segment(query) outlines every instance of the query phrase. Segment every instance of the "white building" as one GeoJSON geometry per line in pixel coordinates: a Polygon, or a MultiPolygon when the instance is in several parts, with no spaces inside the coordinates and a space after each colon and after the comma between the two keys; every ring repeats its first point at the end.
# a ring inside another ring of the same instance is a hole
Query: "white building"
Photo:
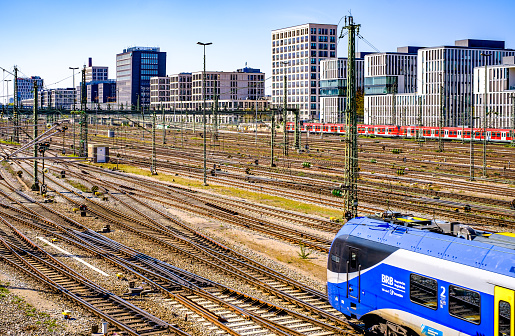
{"type": "Polygon", "coordinates": [[[201,110],[203,105],[204,97],[206,102],[206,107],[211,108],[214,102],[215,96],[215,92],[218,96],[219,108],[224,109],[243,109],[254,108],[256,102],[258,105],[258,110],[269,106],[268,100],[264,98],[264,88],[265,74],[256,69],[245,67],[234,72],[206,71],[205,88],[203,87],[204,83],[202,79],[203,71],[191,73],[182,73],[166,77],[155,77],[151,79],[156,82],[153,89],[151,88],[151,107],[160,108],[162,101],[164,109],[175,110],[201,110]],[[165,104],[165,97],[169,97],[169,103],[165,104]],[[165,92],[168,87],[169,92],[169,96],[165,92]],[[158,81],[162,81],[162,84],[157,84],[158,81]]]}
{"type": "MultiPolygon", "coordinates": [[[[320,72],[321,76],[320,81],[320,121],[328,123],[344,123],[345,119],[347,84],[347,58],[329,59],[320,60],[320,72]]],[[[367,53],[356,53],[355,63],[356,69],[356,87],[358,92],[364,93],[364,61],[363,56],[367,53]]]]}
{"type": "Polygon", "coordinates": [[[327,58],[337,58],[337,25],[308,23],[300,25],[271,31],[272,63],[272,105],[277,106],[282,106],[284,99],[284,83],[286,78],[288,107],[300,109],[300,120],[318,120],[320,108],[319,82],[320,78],[320,60],[327,58]]]}
{"type": "Polygon", "coordinates": [[[367,74],[376,75],[374,62],[367,64],[367,57],[374,57],[368,54],[365,58],[365,94],[365,123],[374,124],[390,124],[403,125],[404,120],[409,125],[416,125],[420,116],[423,126],[439,126],[441,118],[445,127],[469,125],[473,101],[473,85],[474,68],[484,66],[485,63],[489,65],[500,65],[504,56],[515,56],[515,50],[505,48],[504,41],[478,40],[468,39],[455,41],[455,46],[443,46],[418,49],[416,60],[416,69],[417,75],[412,77],[416,82],[416,92],[410,90],[412,86],[409,79],[403,73],[406,66],[398,64],[397,58],[385,58],[381,67],[391,70],[397,79],[388,78],[380,79],[378,83],[371,79],[367,81],[367,74]],[[386,97],[376,93],[382,88],[386,93],[386,97]],[[372,90],[367,90],[368,85],[378,85],[372,90]],[[395,88],[397,90],[395,95],[388,91],[395,88]],[[402,91],[403,85],[408,91],[402,91]],[[402,84],[403,79],[407,85],[402,84]]]}
{"type": "Polygon", "coordinates": [[[171,106],[170,105],[170,98],[171,94],[170,85],[170,77],[152,77],[150,80],[150,96],[151,94],[150,107],[152,109],[158,110],[162,109],[169,110],[171,106]]]}
{"type": "Polygon", "coordinates": [[[58,88],[56,89],[50,89],[38,91],[38,103],[40,108],[66,109],[72,109],[74,101],[75,88],[58,88]]]}
{"type": "MultiPolygon", "coordinates": [[[[499,65],[486,66],[486,114],[487,112],[486,124],[487,128],[506,128],[515,129],[515,56],[504,57],[503,64],[499,65]]],[[[474,127],[483,127],[485,112],[485,66],[474,68],[474,82],[473,86],[474,102],[474,114],[475,120],[474,127]]]]}
{"type": "Polygon", "coordinates": [[[417,66],[417,51],[419,47],[408,46],[397,48],[397,52],[390,52],[369,54],[365,56],[364,68],[365,76],[364,93],[365,91],[364,104],[365,115],[364,122],[368,124],[416,124],[416,115],[413,104],[416,102],[417,66]]]}
{"type": "Polygon", "coordinates": [[[181,73],[170,76],[170,90],[171,106],[177,110],[192,109],[192,73],[181,73]]]}
{"type": "Polygon", "coordinates": [[[85,75],[86,79],[86,83],[88,83],[94,81],[107,81],[108,79],[108,67],[106,66],[93,66],[92,58],[90,57],[88,61],[88,67],[86,67],[86,73],[85,75]]]}

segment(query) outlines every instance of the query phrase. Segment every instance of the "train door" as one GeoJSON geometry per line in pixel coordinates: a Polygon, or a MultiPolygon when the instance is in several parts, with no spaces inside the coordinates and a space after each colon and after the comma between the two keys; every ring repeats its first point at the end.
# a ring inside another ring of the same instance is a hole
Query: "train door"
{"type": "Polygon", "coordinates": [[[494,294],[495,301],[494,310],[494,336],[514,336],[515,334],[514,320],[515,314],[515,291],[510,289],[505,288],[496,286],[494,294]]]}
{"type": "Polygon", "coordinates": [[[505,141],[506,139],[506,132],[502,132],[501,135],[501,140],[505,141]]]}
{"type": "Polygon", "coordinates": [[[360,287],[361,281],[360,276],[361,276],[360,253],[359,249],[354,248],[350,246],[348,257],[348,270],[347,274],[348,278],[348,297],[353,299],[357,299],[359,303],[360,295],[360,287]]]}

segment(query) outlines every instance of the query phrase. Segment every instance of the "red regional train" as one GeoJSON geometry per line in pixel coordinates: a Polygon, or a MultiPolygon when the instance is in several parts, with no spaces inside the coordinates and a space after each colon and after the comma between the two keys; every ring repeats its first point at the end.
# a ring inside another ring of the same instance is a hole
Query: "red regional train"
{"type": "MultiPolygon", "coordinates": [[[[411,126],[377,125],[369,125],[359,124],[357,126],[358,134],[363,135],[383,137],[400,137],[415,138],[419,129],[421,133],[421,137],[429,139],[439,139],[439,127],[411,126]]],[[[345,134],[345,124],[325,124],[319,123],[305,122],[301,124],[301,132],[336,134],[345,134]]],[[[496,142],[511,142],[514,138],[514,131],[507,129],[496,129],[486,128],[486,140],[496,142]]],[[[446,127],[442,128],[442,139],[459,140],[471,138],[471,129],[459,127],[446,127]]],[[[474,128],[474,141],[482,141],[485,136],[483,128],[474,128]]],[[[287,125],[287,131],[294,131],[294,123],[290,122],[287,125]]]]}

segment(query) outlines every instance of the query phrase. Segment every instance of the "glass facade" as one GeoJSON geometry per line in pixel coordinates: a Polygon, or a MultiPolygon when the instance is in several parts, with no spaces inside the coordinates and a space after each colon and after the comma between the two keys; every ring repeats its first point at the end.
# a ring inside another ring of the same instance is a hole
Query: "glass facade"
{"type": "Polygon", "coordinates": [[[381,76],[379,77],[365,77],[365,95],[373,95],[390,94],[398,92],[398,76],[381,76]]]}
{"type": "Polygon", "coordinates": [[[347,80],[345,79],[333,79],[331,80],[321,80],[320,83],[320,95],[323,96],[345,96],[346,94],[347,80]]]}

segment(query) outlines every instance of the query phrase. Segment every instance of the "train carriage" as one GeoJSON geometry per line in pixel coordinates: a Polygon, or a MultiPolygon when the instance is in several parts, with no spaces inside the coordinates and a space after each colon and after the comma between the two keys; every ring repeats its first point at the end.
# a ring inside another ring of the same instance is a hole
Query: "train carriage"
{"type": "Polygon", "coordinates": [[[327,292],[331,305],[349,317],[359,319],[364,322],[368,331],[372,334],[406,336],[490,335],[501,336],[515,335],[514,323],[515,291],[515,234],[479,233],[463,225],[454,236],[434,232],[435,226],[425,229],[393,224],[379,218],[357,217],[343,226],[332,243],[328,259],[327,292]]]}

